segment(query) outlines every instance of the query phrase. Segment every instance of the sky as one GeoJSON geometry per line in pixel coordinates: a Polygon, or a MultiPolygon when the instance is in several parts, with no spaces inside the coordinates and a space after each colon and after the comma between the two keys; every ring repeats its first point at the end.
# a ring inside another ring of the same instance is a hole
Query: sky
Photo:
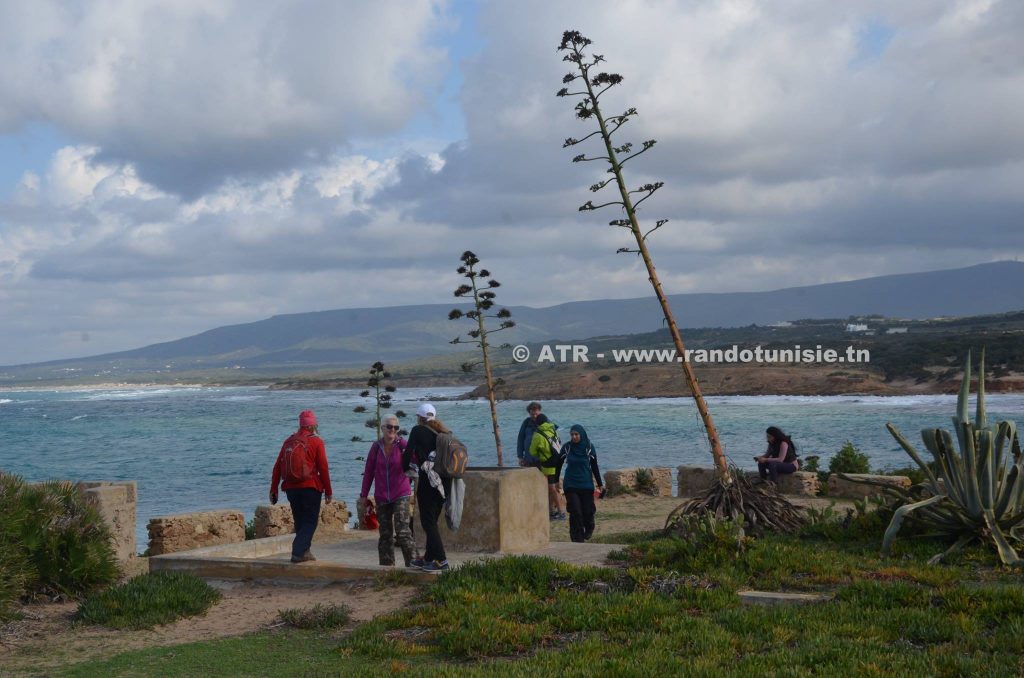
{"type": "Polygon", "coordinates": [[[580,30],[624,81],[600,99],[609,116],[635,106],[639,114],[617,133],[617,142],[657,139],[657,146],[625,167],[627,183],[666,182],[639,212],[644,223],[670,219],[649,241],[663,285],[669,293],[757,291],[1019,258],[1024,251],[1024,5],[1016,0],[818,2],[814,0],[558,1],[380,0],[376,2],[197,0],[104,0],[76,2],[0,0],[0,366],[121,351],[286,312],[450,302],[462,251],[472,249],[501,283],[499,303],[540,306],[585,299],[641,297],[652,293],[640,260],[615,250],[631,245],[629,232],[608,225],[618,211],[578,212],[604,169],[570,159],[597,146],[562,148],[564,138],[586,136],[594,127],[573,117],[574,101],[554,96],[568,67],[556,50],[563,30],[580,30]]]}

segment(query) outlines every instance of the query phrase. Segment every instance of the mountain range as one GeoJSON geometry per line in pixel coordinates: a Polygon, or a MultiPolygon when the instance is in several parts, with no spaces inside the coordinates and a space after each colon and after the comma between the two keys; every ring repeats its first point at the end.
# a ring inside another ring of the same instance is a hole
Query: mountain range
{"type": "MultiPolygon", "coordinates": [[[[259,321],[216,328],[192,336],[127,351],[90,357],[0,368],[0,383],[87,373],[96,369],[119,370],[118,374],[143,371],[180,372],[229,368],[286,372],[370,364],[376,360],[406,361],[468,348],[448,343],[455,335],[468,329],[467,323],[447,320],[453,305],[435,304],[413,306],[343,309],[279,315],[259,321]]],[[[1002,261],[949,270],[894,275],[760,292],[676,294],[669,298],[681,328],[764,325],[809,318],[844,318],[874,315],[908,319],[1000,313],[1024,308],[1024,262],[1002,261]]],[[[509,306],[516,327],[494,337],[512,343],[582,339],[649,332],[664,326],[660,309],[654,297],[570,302],[547,307],[509,306]]]]}

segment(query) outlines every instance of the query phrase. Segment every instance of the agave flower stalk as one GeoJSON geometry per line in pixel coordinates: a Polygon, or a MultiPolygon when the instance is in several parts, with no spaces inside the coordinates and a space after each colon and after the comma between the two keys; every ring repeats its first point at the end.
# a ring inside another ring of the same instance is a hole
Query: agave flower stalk
{"type": "MultiPolygon", "coordinates": [[[[477,267],[481,260],[471,251],[465,251],[461,257],[462,265],[455,270],[468,281],[454,290],[454,297],[472,300],[473,308],[467,311],[456,308],[449,312],[449,320],[469,319],[475,327],[466,332],[465,336],[456,336],[450,344],[470,343],[480,348],[482,360],[463,363],[462,368],[465,372],[470,372],[478,365],[482,363],[491,417],[498,467],[503,466],[503,449],[496,406],[496,389],[502,382],[493,376],[493,365],[490,355],[491,344],[488,339],[493,333],[513,328],[515,324],[508,309],[503,308],[491,313],[495,305],[496,291],[500,284],[487,269],[477,267]],[[488,318],[493,323],[488,327],[488,318]],[[492,325],[497,320],[497,326],[492,325]]],[[[510,344],[502,344],[498,348],[510,348],[510,344]]]]}
{"type": "MultiPolygon", "coordinates": [[[[382,436],[381,426],[383,410],[390,409],[393,403],[393,394],[397,391],[397,387],[387,382],[392,376],[381,361],[376,361],[369,370],[370,377],[367,381],[367,386],[372,390],[365,390],[360,393],[361,397],[372,399],[375,415],[364,422],[364,427],[375,430],[376,434],[375,440],[379,440],[382,436]]],[[[360,405],[353,408],[353,412],[361,414],[368,411],[366,406],[360,405]]],[[[369,442],[358,436],[354,436],[351,442],[369,442]]],[[[396,417],[401,418],[405,417],[405,413],[399,410],[394,413],[396,417]]],[[[400,430],[400,435],[406,432],[400,430]]]]}
{"type": "MultiPolygon", "coordinates": [[[[575,108],[578,119],[596,121],[598,129],[580,139],[570,138],[565,140],[563,147],[575,146],[593,137],[599,137],[604,146],[604,155],[590,156],[581,154],[574,157],[573,162],[597,161],[608,165],[608,172],[612,177],[594,184],[589,189],[596,194],[614,181],[620,198],[596,205],[590,200],[580,207],[579,211],[589,211],[615,205],[623,210],[626,218],[612,220],[610,224],[630,231],[635,240],[636,249],[620,248],[619,253],[631,252],[639,254],[644,261],[650,282],[660,305],[678,355],[685,356],[686,351],[678,326],[654,265],[647,241],[648,237],[667,223],[668,219],[659,219],[645,233],[638,220],[637,208],[663,186],[663,182],[649,183],[632,190],[627,187],[623,172],[623,165],[654,147],[656,140],[643,141],[640,149],[634,149],[632,142],[617,145],[613,138],[618,130],[638,113],[634,107],[620,115],[605,117],[598,101],[607,91],[621,83],[623,78],[620,74],[592,71],[605,60],[603,56],[584,52],[592,42],[577,31],[565,31],[558,50],[566,52],[563,60],[572,64],[576,72],[569,72],[561,81],[566,85],[574,84],[579,90],[571,92],[566,86],[557,92],[558,97],[576,96],[580,98],[575,108]]],[[[719,479],[725,484],[732,482],[729,466],[721,445],[714,422],[691,364],[684,359],[681,364],[686,381],[704,426],[719,479]]]]}

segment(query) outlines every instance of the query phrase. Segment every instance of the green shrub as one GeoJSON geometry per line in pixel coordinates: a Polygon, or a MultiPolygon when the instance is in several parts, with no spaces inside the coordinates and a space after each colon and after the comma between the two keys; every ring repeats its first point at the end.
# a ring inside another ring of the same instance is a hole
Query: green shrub
{"type": "Polygon", "coordinates": [[[13,607],[25,591],[26,582],[29,578],[29,565],[20,543],[20,522],[24,518],[23,514],[8,510],[14,503],[11,493],[18,492],[18,487],[13,481],[13,477],[0,474],[0,512],[4,515],[0,522],[0,622],[10,619],[14,616],[13,607]]]}
{"type": "Polygon", "coordinates": [[[301,629],[330,629],[344,626],[351,620],[351,611],[346,605],[318,603],[309,608],[295,608],[279,610],[278,617],[280,621],[294,628],[301,629]]]}
{"type": "Polygon", "coordinates": [[[255,518],[253,518],[245,523],[244,531],[245,529],[245,540],[252,540],[256,538],[255,529],[255,518]]]}
{"type": "Polygon", "coordinates": [[[108,589],[83,601],[79,606],[76,617],[83,623],[101,625],[117,629],[142,629],[205,613],[222,596],[218,591],[196,576],[186,573],[168,573],[159,572],[136,576],[125,583],[108,589]]]}
{"type": "Polygon", "coordinates": [[[870,473],[870,462],[868,456],[858,451],[851,441],[847,441],[839,452],[833,456],[829,463],[829,469],[831,473],[864,474],[870,473]]]}
{"type": "Polygon", "coordinates": [[[637,470],[635,477],[635,486],[637,491],[644,494],[655,495],[659,492],[655,480],[653,471],[648,468],[641,468],[637,470]]]}
{"type": "Polygon", "coordinates": [[[115,581],[119,574],[108,527],[94,507],[86,504],[72,483],[55,481],[30,486],[20,477],[0,472],[0,515],[4,516],[0,530],[0,550],[5,552],[0,558],[0,615],[13,598],[39,594],[72,596],[97,590],[115,581]]]}
{"type": "MultiPolygon", "coordinates": [[[[878,474],[892,476],[905,476],[909,478],[914,485],[923,483],[928,479],[926,474],[919,466],[906,466],[904,467],[889,469],[880,469],[875,472],[878,474]]],[[[928,465],[933,469],[934,474],[935,468],[934,462],[928,465]]]]}

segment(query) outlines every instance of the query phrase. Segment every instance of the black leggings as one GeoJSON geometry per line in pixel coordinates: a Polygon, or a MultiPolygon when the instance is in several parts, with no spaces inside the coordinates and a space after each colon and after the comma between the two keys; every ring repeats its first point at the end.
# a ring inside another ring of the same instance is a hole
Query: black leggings
{"type": "Polygon", "coordinates": [[[758,468],[759,474],[762,479],[770,480],[774,482],[778,481],[778,475],[783,474],[793,474],[798,468],[794,463],[774,461],[768,462],[758,462],[758,468]]]}
{"type": "Polygon", "coordinates": [[[583,542],[590,538],[595,528],[595,517],[596,509],[594,499],[594,489],[586,489],[564,488],[567,510],[569,514],[569,527],[571,542],[583,542]]]}
{"type": "MultiPolygon", "coordinates": [[[[431,487],[425,473],[420,473],[416,490],[421,524],[423,528],[426,542],[423,557],[425,561],[435,561],[442,562],[446,561],[446,555],[438,527],[438,521],[443,512],[445,499],[435,488],[431,487]]],[[[451,479],[442,477],[442,484],[445,490],[445,496],[448,496],[451,490],[451,479]]]]}

